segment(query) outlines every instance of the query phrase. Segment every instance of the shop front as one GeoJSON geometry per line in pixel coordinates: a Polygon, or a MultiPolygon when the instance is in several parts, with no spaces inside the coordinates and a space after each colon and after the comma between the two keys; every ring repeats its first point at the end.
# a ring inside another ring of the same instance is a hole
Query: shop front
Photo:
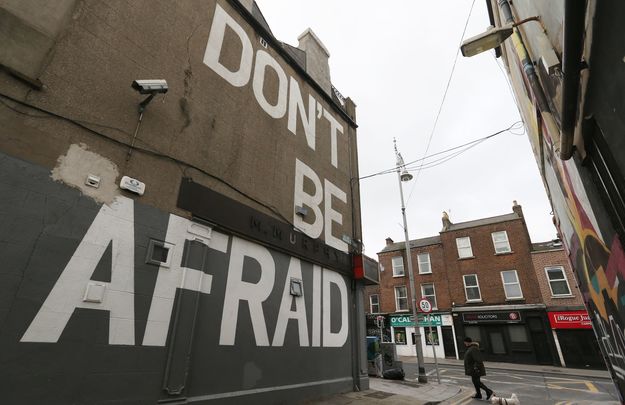
{"type": "MultiPolygon", "coordinates": [[[[455,333],[451,314],[447,313],[433,313],[431,314],[418,314],[418,325],[421,338],[422,352],[425,357],[434,357],[434,349],[438,358],[458,358],[458,351],[455,342],[455,333]]],[[[389,316],[393,341],[396,345],[397,349],[397,354],[401,356],[416,356],[415,341],[415,331],[414,322],[411,315],[407,314],[395,314],[389,316]]]]}
{"type": "MultiPolygon", "coordinates": [[[[475,307],[454,308],[452,311],[459,343],[467,336],[479,343],[485,360],[503,362],[513,362],[533,364],[557,365],[557,353],[552,335],[548,331],[548,323],[544,305],[526,305],[475,307]]],[[[461,346],[463,352],[465,347],[461,346]]]]}
{"type": "Polygon", "coordinates": [[[584,310],[574,310],[570,311],[558,311],[548,312],[549,320],[553,335],[558,351],[560,362],[563,367],[602,369],[606,369],[597,341],[596,337],[592,329],[592,324],[588,313],[584,310]]]}

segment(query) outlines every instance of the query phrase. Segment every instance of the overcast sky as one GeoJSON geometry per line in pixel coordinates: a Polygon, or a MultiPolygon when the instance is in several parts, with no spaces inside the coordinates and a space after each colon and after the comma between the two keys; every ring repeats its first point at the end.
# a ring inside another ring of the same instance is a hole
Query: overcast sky
{"type": "MultiPolygon", "coordinates": [[[[350,97],[357,104],[358,141],[360,176],[366,176],[395,166],[393,137],[406,162],[423,159],[472,3],[471,0],[447,2],[414,1],[330,0],[256,0],[276,38],[297,47],[297,37],[309,26],[329,50],[332,84],[346,97],[350,97]]],[[[517,129],[515,134],[507,132],[485,141],[450,160],[429,164],[430,168],[410,171],[416,177],[404,185],[410,239],[439,235],[442,226],[441,215],[445,209],[454,223],[511,213],[513,199],[522,205],[532,242],[554,239],[556,232],[551,220],[551,210],[527,136],[517,129]]],[[[504,74],[502,61],[495,59],[493,51],[470,58],[459,55],[443,107],[427,153],[431,155],[486,136],[509,127],[521,119],[504,74]]],[[[396,172],[362,180],[362,213],[365,253],[373,258],[384,247],[386,236],[398,241],[404,240],[400,204],[399,187],[396,172]]],[[[464,39],[481,33],[489,24],[485,1],[478,0],[474,3],[464,39]]]]}

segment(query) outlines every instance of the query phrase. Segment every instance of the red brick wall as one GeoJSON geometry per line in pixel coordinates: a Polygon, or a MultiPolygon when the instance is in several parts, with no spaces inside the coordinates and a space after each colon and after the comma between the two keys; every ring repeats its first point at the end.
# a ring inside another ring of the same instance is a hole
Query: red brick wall
{"type": "Polygon", "coordinates": [[[553,250],[537,252],[532,252],[532,257],[535,270],[543,300],[548,307],[555,306],[584,306],[583,299],[566,253],[562,248],[557,250],[553,250]],[[563,266],[568,282],[572,297],[562,298],[553,298],[547,276],[544,268],[551,266],[563,266]]]}
{"type": "MultiPolygon", "coordinates": [[[[421,299],[421,284],[426,283],[433,283],[436,294],[438,310],[448,309],[452,306],[448,296],[447,276],[443,259],[444,255],[440,244],[411,248],[413,270],[415,281],[415,289],[417,300],[421,299]],[[418,260],[417,255],[421,253],[430,253],[431,274],[419,274],[418,260]]],[[[409,284],[408,267],[405,261],[404,271],[405,275],[401,277],[393,277],[392,264],[392,258],[398,256],[403,255],[405,251],[399,251],[388,252],[378,255],[379,261],[386,271],[380,273],[380,292],[381,312],[391,313],[396,311],[394,287],[404,285],[407,287],[409,309],[410,309],[411,297],[409,284]]]]}
{"type": "Polygon", "coordinates": [[[523,220],[519,219],[460,230],[442,232],[441,235],[449,277],[449,281],[451,300],[457,305],[466,305],[466,299],[462,275],[477,274],[482,300],[481,305],[490,305],[512,303],[541,303],[541,297],[530,253],[531,249],[531,243],[523,220]],[[522,300],[507,300],[505,294],[500,271],[516,270],[523,296],[522,300]],[[491,232],[506,231],[512,252],[507,254],[495,254],[491,232]],[[459,259],[456,244],[456,238],[469,236],[474,258],[459,259]]]}
{"type": "MultiPolygon", "coordinates": [[[[439,311],[451,310],[452,303],[458,306],[467,305],[462,276],[477,273],[482,300],[478,305],[521,304],[542,303],[542,297],[531,252],[531,243],[524,220],[518,219],[464,229],[441,232],[441,243],[412,249],[412,261],[415,278],[415,289],[418,301],[421,297],[421,283],[434,283],[439,311]],[[501,276],[501,271],[516,270],[523,294],[523,299],[507,300],[505,294],[501,276]],[[512,252],[507,254],[495,254],[491,232],[506,231],[512,252]],[[473,259],[459,259],[456,244],[456,237],[470,237],[473,254],[473,259]],[[425,275],[418,274],[417,253],[429,252],[433,274],[425,275]]],[[[369,295],[373,293],[379,294],[380,302],[380,312],[385,313],[396,313],[394,286],[405,285],[407,289],[410,309],[410,292],[407,265],[404,277],[393,277],[391,258],[405,254],[402,250],[378,254],[378,260],[386,271],[380,273],[380,285],[366,288],[365,305],[369,310],[369,295]]]]}

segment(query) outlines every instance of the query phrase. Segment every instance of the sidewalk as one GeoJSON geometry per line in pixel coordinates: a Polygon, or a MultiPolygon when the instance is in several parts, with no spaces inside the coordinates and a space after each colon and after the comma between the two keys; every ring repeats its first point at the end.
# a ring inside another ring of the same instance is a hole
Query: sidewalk
{"type": "MultiPolygon", "coordinates": [[[[600,378],[611,379],[609,372],[605,370],[581,369],[570,368],[540,365],[534,365],[514,363],[507,363],[484,361],[486,369],[494,369],[515,371],[549,373],[572,376],[600,378]]],[[[438,359],[438,365],[464,366],[463,360],[447,359],[438,359]]],[[[397,358],[404,363],[415,363],[415,357],[403,356],[397,358]]],[[[434,364],[434,359],[426,357],[423,361],[427,364],[434,364]]]]}
{"type": "Polygon", "coordinates": [[[438,384],[434,382],[423,384],[408,380],[403,381],[391,380],[386,380],[381,378],[371,377],[369,390],[339,394],[304,402],[304,404],[315,405],[343,405],[355,403],[362,405],[384,404],[389,405],[423,405],[436,404],[451,398],[460,393],[460,387],[449,384],[438,384]]]}

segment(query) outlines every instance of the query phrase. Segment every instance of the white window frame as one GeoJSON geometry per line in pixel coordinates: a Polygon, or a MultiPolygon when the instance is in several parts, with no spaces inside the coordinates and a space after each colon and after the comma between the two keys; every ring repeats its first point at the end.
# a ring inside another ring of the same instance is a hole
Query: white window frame
{"type": "Polygon", "coordinates": [[[470,238],[471,237],[464,237],[456,238],[456,241],[458,256],[460,259],[467,258],[472,258],[473,256],[472,248],[470,238]],[[461,241],[465,241],[465,239],[468,243],[466,244],[469,246],[462,246],[460,245],[461,241]],[[461,253],[468,248],[468,255],[461,253]]]}
{"type": "Polygon", "coordinates": [[[372,294],[369,296],[370,306],[370,313],[374,314],[375,313],[380,313],[380,305],[379,294],[372,294]],[[375,304],[377,307],[377,311],[374,311],[373,308],[374,304],[373,301],[373,297],[376,297],[377,303],[375,304]]]}
{"type": "Polygon", "coordinates": [[[419,271],[419,274],[431,274],[432,272],[430,257],[430,254],[427,252],[423,253],[420,253],[417,255],[419,271]],[[423,271],[422,267],[422,263],[424,263],[424,268],[427,263],[427,271],[423,271]],[[423,257],[427,257],[427,261],[422,261],[421,258],[423,257]]]}
{"type": "Polygon", "coordinates": [[[545,274],[551,291],[552,297],[571,297],[572,295],[570,285],[563,266],[549,266],[545,268],[545,274]],[[552,287],[551,282],[554,281],[561,281],[564,280],[567,286],[568,294],[555,294],[552,287]],[[552,280],[549,277],[549,270],[556,270],[556,269],[561,271],[563,277],[562,279],[552,280]]]}
{"type": "Polygon", "coordinates": [[[407,312],[409,309],[408,300],[407,289],[405,285],[400,285],[402,286],[395,286],[394,289],[395,297],[396,311],[399,312],[407,312]],[[404,309],[400,309],[399,304],[399,299],[403,299],[401,298],[405,298],[406,302],[406,308],[404,309]],[[398,296],[398,289],[401,289],[399,288],[403,288],[405,293],[405,296],[398,296]]]}
{"type": "Polygon", "coordinates": [[[505,295],[507,300],[509,300],[524,299],[523,294],[519,278],[518,279],[518,274],[516,270],[504,270],[506,271],[501,271],[500,274],[505,295]],[[518,284],[520,293],[521,295],[517,297],[509,297],[506,288],[507,285],[515,285],[513,284],[518,284]],[[516,282],[510,282],[506,283],[504,279],[504,273],[510,273],[510,271],[514,273],[516,278],[516,282]]]}
{"type": "Polygon", "coordinates": [[[499,231],[491,233],[491,235],[495,252],[495,254],[499,254],[510,253],[512,252],[509,241],[507,233],[507,231],[499,231]],[[496,239],[496,235],[501,235],[502,233],[505,237],[505,241],[503,240],[497,241],[496,239]],[[504,244],[505,242],[505,246],[501,246],[504,244]],[[500,250],[500,247],[504,248],[500,250]]]}
{"type": "Polygon", "coordinates": [[[425,284],[421,284],[421,297],[425,299],[428,299],[432,305],[432,309],[434,310],[438,309],[437,305],[437,301],[435,287],[434,283],[423,283],[425,284]],[[431,286],[433,291],[433,295],[426,295],[424,291],[424,286],[431,286]],[[433,297],[433,301],[432,303],[431,297],[433,297]]]}
{"type": "Polygon", "coordinates": [[[405,275],[405,268],[404,257],[402,256],[396,256],[391,258],[392,262],[393,277],[404,277],[405,275]],[[401,260],[401,274],[400,274],[395,270],[399,268],[399,267],[396,263],[397,259],[401,260]]]}
{"type": "Polygon", "coordinates": [[[467,302],[482,302],[481,291],[479,284],[479,280],[477,274],[466,274],[468,275],[463,275],[463,280],[465,295],[467,302]],[[476,288],[477,286],[479,297],[478,299],[469,299],[467,292],[467,288],[476,288]],[[467,286],[466,282],[466,278],[470,276],[474,276],[475,278],[476,285],[467,286]]]}

